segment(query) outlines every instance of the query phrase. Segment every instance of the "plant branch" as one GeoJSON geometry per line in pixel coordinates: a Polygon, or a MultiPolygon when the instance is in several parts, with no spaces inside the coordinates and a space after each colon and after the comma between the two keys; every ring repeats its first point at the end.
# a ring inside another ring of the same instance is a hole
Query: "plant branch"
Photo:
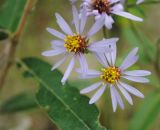
{"type": "Polygon", "coordinates": [[[9,39],[9,43],[6,43],[9,45],[5,46],[8,48],[4,50],[6,50],[8,51],[4,53],[6,53],[6,63],[4,68],[1,74],[0,81],[0,88],[2,88],[2,86],[3,86],[9,70],[12,65],[14,61],[16,50],[16,48],[18,44],[18,42],[24,28],[27,18],[27,17],[31,10],[33,6],[34,0],[28,0],[28,1],[24,10],[24,13],[20,22],[19,26],[17,30],[13,36],[13,37],[9,39]]]}

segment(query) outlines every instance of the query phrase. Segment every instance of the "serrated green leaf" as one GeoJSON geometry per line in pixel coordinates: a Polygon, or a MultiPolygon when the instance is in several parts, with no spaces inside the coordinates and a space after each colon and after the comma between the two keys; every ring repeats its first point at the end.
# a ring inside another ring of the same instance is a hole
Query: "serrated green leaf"
{"type": "Polygon", "coordinates": [[[51,65],[38,59],[34,58],[28,58],[22,60],[23,64],[27,69],[29,71],[30,71],[39,82],[41,84],[39,92],[37,94],[37,99],[40,105],[41,106],[45,109],[46,109],[49,115],[49,116],[54,123],[56,123],[61,130],[104,130],[106,129],[99,125],[99,114],[98,110],[95,105],[89,105],[88,103],[89,99],[85,96],[80,95],[78,90],[74,87],[71,87],[71,86],[67,84],[63,86],[62,85],[60,81],[61,81],[62,75],[58,70],[56,70],[52,72],[51,69],[51,65]]]}
{"type": "Polygon", "coordinates": [[[129,128],[129,130],[147,130],[152,123],[160,113],[160,91],[156,91],[158,92],[154,92],[149,95],[145,98],[144,102],[131,121],[129,128]]]}
{"type": "Polygon", "coordinates": [[[6,101],[1,104],[0,107],[0,113],[9,113],[22,111],[31,109],[37,107],[37,104],[34,96],[32,95],[34,94],[26,93],[22,93],[17,95],[13,97],[12,97],[6,101]]]}
{"type": "Polygon", "coordinates": [[[27,2],[27,0],[6,0],[2,3],[4,4],[0,7],[0,27],[1,27],[5,29],[10,31],[11,32],[15,32],[18,27],[20,21],[23,14],[24,9],[27,2]]]}

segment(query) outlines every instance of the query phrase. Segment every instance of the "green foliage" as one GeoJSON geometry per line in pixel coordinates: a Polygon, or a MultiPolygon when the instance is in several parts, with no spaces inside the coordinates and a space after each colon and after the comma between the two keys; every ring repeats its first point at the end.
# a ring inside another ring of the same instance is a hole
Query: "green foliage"
{"type": "Polygon", "coordinates": [[[34,96],[32,95],[34,94],[26,93],[22,93],[17,95],[13,97],[12,97],[6,101],[3,102],[0,106],[0,113],[9,113],[22,111],[26,110],[24,111],[37,107],[36,101],[34,96]]]}
{"type": "Polygon", "coordinates": [[[0,27],[1,27],[10,31],[11,32],[15,32],[17,29],[20,21],[23,14],[24,9],[27,2],[27,0],[5,0],[3,3],[2,7],[0,7],[0,27]]]}
{"type": "Polygon", "coordinates": [[[152,61],[153,61],[154,58],[156,54],[155,53],[156,51],[154,50],[156,50],[154,46],[153,47],[153,43],[149,41],[149,39],[143,34],[144,33],[134,27],[134,25],[132,25],[130,26],[123,27],[123,30],[122,31],[124,36],[132,46],[137,47],[141,48],[140,49],[140,57],[143,62],[150,63],[152,61]],[[150,51],[146,51],[144,50],[148,50],[149,47],[150,49],[150,51]]]}
{"type": "Polygon", "coordinates": [[[49,116],[54,123],[56,123],[61,130],[72,130],[70,129],[77,130],[105,130],[105,128],[101,127],[98,120],[99,114],[98,110],[95,105],[89,105],[88,103],[89,99],[87,97],[80,95],[78,90],[74,87],[72,87],[68,84],[67,84],[63,86],[62,85],[60,81],[62,77],[62,74],[57,70],[56,70],[52,72],[51,69],[51,65],[38,59],[34,58],[27,58],[22,60],[22,64],[26,67],[29,72],[32,73],[35,78],[39,81],[40,85],[40,89],[38,93],[37,94],[37,100],[40,106],[45,109],[48,112],[49,116]]]}
{"type": "Polygon", "coordinates": [[[147,130],[152,123],[154,120],[155,122],[156,116],[157,118],[160,113],[160,92],[158,91],[156,92],[154,92],[149,95],[145,98],[144,102],[138,111],[134,116],[129,127],[129,130],[147,130]]]}

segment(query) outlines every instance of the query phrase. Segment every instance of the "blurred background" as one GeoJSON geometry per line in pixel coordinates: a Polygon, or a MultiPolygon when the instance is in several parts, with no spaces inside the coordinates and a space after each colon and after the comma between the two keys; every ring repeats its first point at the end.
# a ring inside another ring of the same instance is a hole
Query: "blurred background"
{"type": "MultiPolygon", "coordinates": [[[[116,23],[112,31],[107,33],[109,35],[106,37],[120,37],[120,41],[118,43],[118,60],[117,64],[120,64],[123,59],[127,54],[133,47],[139,47],[139,51],[140,57],[139,62],[131,69],[145,69],[149,70],[153,73],[150,77],[151,83],[143,85],[139,84],[131,84],[142,92],[146,96],[145,100],[133,96],[134,105],[130,106],[124,99],[125,106],[125,110],[121,110],[118,108],[117,112],[114,113],[112,110],[111,101],[109,93],[105,93],[97,105],[101,113],[101,118],[100,116],[101,124],[109,130],[134,130],[133,126],[136,125],[143,120],[147,120],[142,126],[141,130],[160,130],[160,96],[156,96],[156,101],[150,106],[146,105],[153,101],[150,99],[153,98],[153,93],[160,94],[160,78],[156,67],[155,66],[157,53],[160,52],[157,48],[158,43],[157,43],[160,36],[160,13],[159,4],[144,4],[137,6],[129,8],[127,10],[145,19],[143,23],[137,23],[131,22],[126,19],[118,17],[115,17],[116,23]],[[141,117],[141,112],[148,110],[148,115],[143,115],[142,119],[137,117],[141,117]],[[151,107],[149,111],[147,107],[151,107]]],[[[56,23],[54,13],[59,12],[71,25],[71,21],[72,17],[70,3],[66,0],[37,0],[34,7],[30,13],[26,23],[22,34],[20,38],[16,53],[16,59],[27,57],[34,56],[38,57],[52,64],[59,58],[57,57],[51,58],[47,59],[47,58],[41,56],[42,51],[50,49],[50,41],[55,38],[46,31],[46,27],[53,27],[59,30],[59,29],[56,23]]],[[[50,121],[46,113],[39,109],[35,108],[27,111],[13,112],[0,113],[0,130],[58,130],[54,124],[50,121]]],[[[38,90],[38,85],[36,81],[32,79],[26,79],[21,73],[18,69],[16,64],[13,64],[8,73],[4,84],[0,94],[0,104],[1,104],[16,95],[22,92],[30,92],[34,93],[38,90]]],[[[85,87],[94,81],[93,80],[88,82],[86,81],[77,81],[77,74],[74,72],[68,81],[72,84],[75,84],[75,82],[79,82],[80,85],[76,87],[80,89],[85,87]]],[[[97,62],[92,56],[88,56],[90,68],[100,68],[100,66],[97,62]]],[[[6,43],[8,39],[4,39],[0,41],[0,54],[6,47],[6,43]]],[[[103,35],[102,30],[91,40],[98,39],[96,40],[102,39],[103,35]]],[[[4,62],[3,61],[4,56],[1,55],[0,68],[2,72],[4,62]]],[[[87,28],[89,28],[93,22],[91,18],[87,24],[87,28]]],[[[69,63],[68,62],[60,67],[60,70],[65,71],[65,66],[69,63]]],[[[5,0],[0,0],[0,10],[2,6],[5,0]]],[[[10,17],[16,17],[15,15],[10,17]]],[[[89,96],[93,94],[87,95],[89,96]]]]}

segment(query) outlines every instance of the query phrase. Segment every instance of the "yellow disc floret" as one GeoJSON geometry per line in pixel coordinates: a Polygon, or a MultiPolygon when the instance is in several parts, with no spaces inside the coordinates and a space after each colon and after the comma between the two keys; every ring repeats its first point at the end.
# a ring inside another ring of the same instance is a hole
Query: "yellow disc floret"
{"type": "Polygon", "coordinates": [[[66,51],[77,53],[85,53],[87,49],[87,43],[86,38],[83,37],[77,34],[75,34],[72,36],[68,35],[64,40],[65,42],[64,47],[68,50],[66,51]]]}
{"type": "Polygon", "coordinates": [[[111,83],[109,84],[113,84],[118,80],[119,80],[121,75],[119,69],[116,67],[111,67],[111,66],[107,68],[103,68],[102,70],[102,74],[101,72],[100,78],[106,82],[111,83]]]}

